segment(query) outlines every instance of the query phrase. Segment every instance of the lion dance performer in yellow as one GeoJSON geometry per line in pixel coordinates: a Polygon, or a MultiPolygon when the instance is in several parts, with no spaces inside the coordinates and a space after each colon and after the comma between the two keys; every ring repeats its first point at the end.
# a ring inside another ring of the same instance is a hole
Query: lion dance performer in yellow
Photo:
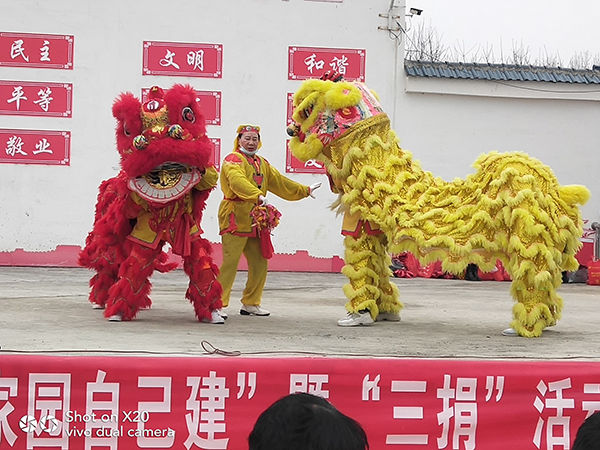
{"type": "Polygon", "coordinates": [[[484,270],[491,270],[499,258],[512,278],[511,293],[516,301],[510,328],[502,333],[538,338],[545,328],[556,324],[560,317],[563,303],[556,290],[561,283],[561,271],[578,269],[574,255],[581,246],[582,222],[578,205],[586,203],[590,194],[587,188],[577,185],[561,186],[549,167],[521,152],[483,154],[474,163],[476,172],[463,179],[446,182],[422,169],[409,152],[402,149],[375,95],[362,83],[344,81],[339,75],[328,73],[321,78],[305,80],[294,96],[293,124],[288,128],[292,153],[302,161],[315,159],[324,163],[334,192],[339,192],[338,207],[344,214],[343,227],[346,265],[342,270],[350,281],[343,289],[349,300],[346,306],[349,315],[337,323],[342,326],[368,325],[378,320],[399,320],[399,312],[403,306],[399,300],[396,286],[389,280],[389,253],[412,252],[423,265],[441,259],[443,271],[459,274],[472,262],[484,270]]]}
{"type": "Polygon", "coordinates": [[[200,222],[209,192],[216,186],[218,175],[210,159],[214,148],[206,134],[204,118],[200,110],[195,91],[190,85],[176,85],[165,91],[156,85],[150,89],[147,102],[142,103],[130,93],[123,93],[113,104],[113,115],[117,119],[116,138],[122,169],[118,175],[101,183],[93,228],[79,257],[79,264],[97,272],[90,282],[91,289],[89,300],[95,309],[105,309],[104,316],[111,321],[128,321],[134,319],[139,310],[150,307],[150,277],[154,270],[166,271],[178,265],[167,263],[163,247],[167,243],[171,245],[173,253],[183,257],[183,269],[190,278],[186,296],[193,305],[196,317],[201,321],[216,324],[224,323],[221,311],[221,287],[217,279],[218,269],[212,260],[210,243],[201,236],[200,222]]]}

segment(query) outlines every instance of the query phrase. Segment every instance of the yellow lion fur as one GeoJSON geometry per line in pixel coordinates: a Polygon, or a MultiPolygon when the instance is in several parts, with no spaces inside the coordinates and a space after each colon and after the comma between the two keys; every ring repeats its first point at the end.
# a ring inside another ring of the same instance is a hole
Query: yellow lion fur
{"type": "MultiPolygon", "coordinates": [[[[561,271],[577,269],[578,264],[574,256],[581,245],[582,223],[578,206],[589,199],[589,190],[583,186],[560,186],[551,169],[532,157],[520,152],[504,153],[493,152],[479,156],[474,165],[476,172],[464,178],[446,182],[421,168],[409,152],[401,148],[386,115],[382,113],[356,123],[342,136],[325,146],[310,130],[318,117],[323,114],[334,117],[335,110],[357,104],[361,94],[352,84],[308,79],[294,96],[295,108],[293,117],[307,136],[303,143],[296,137],[289,142],[294,155],[301,160],[316,159],[324,163],[330,176],[342,186],[339,202],[342,209],[378,225],[387,236],[388,252],[410,251],[424,264],[441,259],[443,271],[460,274],[469,263],[475,263],[484,271],[491,270],[499,258],[512,278],[511,294],[517,302],[514,306],[511,326],[520,336],[536,337],[560,318],[563,302],[556,292],[561,282],[561,271]],[[302,111],[311,112],[306,118],[302,111]]],[[[347,286],[345,290],[348,297],[356,294],[347,286]]],[[[352,280],[354,274],[345,273],[352,280]]]]}

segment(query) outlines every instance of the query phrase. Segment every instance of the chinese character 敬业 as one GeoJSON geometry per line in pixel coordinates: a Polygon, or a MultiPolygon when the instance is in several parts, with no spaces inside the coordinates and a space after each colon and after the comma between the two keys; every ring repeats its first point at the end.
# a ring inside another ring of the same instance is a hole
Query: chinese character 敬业
{"type": "Polygon", "coordinates": [[[9,139],[6,144],[7,146],[5,150],[7,155],[14,157],[17,153],[25,156],[27,156],[27,154],[22,148],[24,144],[20,136],[12,135],[9,139]]]}

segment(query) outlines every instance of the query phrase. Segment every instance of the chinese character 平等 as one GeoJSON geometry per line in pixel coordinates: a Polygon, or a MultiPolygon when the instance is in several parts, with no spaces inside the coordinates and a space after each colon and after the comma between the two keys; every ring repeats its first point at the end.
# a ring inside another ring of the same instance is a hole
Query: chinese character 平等
{"type": "Polygon", "coordinates": [[[24,93],[23,90],[22,86],[15,86],[12,93],[12,98],[11,98],[6,102],[9,103],[15,102],[17,112],[19,109],[20,111],[20,104],[21,100],[27,100],[27,98],[24,93]]]}
{"type": "Polygon", "coordinates": [[[54,99],[51,96],[52,91],[49,87],[45,89],[41,89],[38,93],[39,99],[33,102],[34,103],[39,105],[41,109],[47,112],[49,107],[50,102],[54,99]]]}

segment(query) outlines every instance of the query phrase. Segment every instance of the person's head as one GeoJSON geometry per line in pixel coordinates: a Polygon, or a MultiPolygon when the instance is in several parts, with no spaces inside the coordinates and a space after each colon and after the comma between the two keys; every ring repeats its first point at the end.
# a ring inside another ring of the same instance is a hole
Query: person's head
{"type": "Polygon", "coordinates": [[[236,138],[234,142],[234,149],[239,148],[247,153],[252,154],[256,152],[261,146],[260,131],[260,127],[253,125],[240,125],[237,129],[237,134],[236,138]]]}
{"type": "Polygon", "coordinates": [[[573,443],[572,450],[600,450],[600,412],[596,412],[586,419],[579,428],[574,442],[573,443]]]}
{"type": "Polygon", "coordinates": [[[249,450],[365,450],[369,448],[366,433],[358,422],[338,411],[333,405],[323,398],[314,395],[303,393],[296,393],[287,395],[274,403],[259,416],[252,431],[249,436],[249,450]]]}

